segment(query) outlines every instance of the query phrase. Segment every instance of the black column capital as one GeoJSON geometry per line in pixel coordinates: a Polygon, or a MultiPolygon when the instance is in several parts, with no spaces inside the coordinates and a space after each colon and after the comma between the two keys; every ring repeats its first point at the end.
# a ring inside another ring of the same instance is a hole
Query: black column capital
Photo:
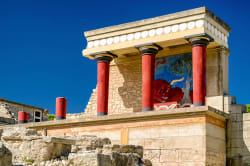
{"type": "Polygon", "coordinates": [[[109,63],[114,59],[112,58],[117,58],[117,57],[116,55],[111,53],[112,52],[104,51],[103,52],[99,52],[91,54],[89,55],[92,57],[98,62],[105,62],[109,63]]]}
{"type": "Polygon", "coordinates": [[[183,37],[188,41],[189,41],[192,46],[192,47],[199,46],[206,46],[210,43],[208,42],[212,42],[214,39],[212,37],[205,33],[200,34],[188,36],[183,37]]]}
{"type": "Polygon", "coordinates": [[[142,55],[148,54],[152,54],[155,55],[160,51],[162,50],[162,47],[154,43],[146,43],[148,44],[136,45],[135,48],[137,48],[139,50],[142,55]]]}

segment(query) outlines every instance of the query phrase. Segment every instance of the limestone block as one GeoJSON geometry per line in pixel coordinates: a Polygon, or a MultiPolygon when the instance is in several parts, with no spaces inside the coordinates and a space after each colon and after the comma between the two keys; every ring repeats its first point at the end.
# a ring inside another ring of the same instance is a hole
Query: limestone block
{"type": "Polygon", "coordinates": [[[226,144],[225,140],[219,139],[214,137],[208,136],[206,138],[206,145],[207,149],[213,151],[217,152],[221,152],[225,153],[226,149],[226,144]]]}
{"type": "Polygon", "coordinates": [[[108,130],[92,131],[84,131],[84,127],[83,129],[79,128],[81,129],[76,129],[80,131],[79,133],[78,131],[78,135],[80,136],[84,135],[82,136],[87,135],[92,135],[96,136],[100,138],[108,138],[113,141],[111,142],[114,143],[114,141],[118,141],[119,144],[120,142],[120,134],[121,130],[120,129],[118,130],[108,130]]]}
{"type": "Polygon", "coordinates": [[[95,150],[97,148],[102,148],[104,145],[111,144],[111,143],[110,139],[106,138],[99,138],[95,136],[90,136],[87,135],[83,136],[78,136],[70,139],[74,139],[75,142],[74,145],[77,146],[80,151],[85,150],[95,150]]]}
{"type": "Polygon", "coordinates": [[[176,150],[161,150],[160,153],[160,162],[178,162],[178,157],[179,159],[178,155],[178,151],[176,150]]]}
{"type": "MultiPolygon", "coordinates": [[[[45,136],[47,137],[43,137],[43,141],[47,143],[55,143],[60,144],[71,145],[75,144],[76,141],[72,139],[68,139],[62,138],[51,136],[45,136]]],[[[23,139],[28,140],[30,139],[31,141],[33,137],[29,137],[25,136],[26,137],[22,137],[23,139]]],[[[34,138],[36,138],[35,136],[34,138]]]]}
{"type": "MultiPolygon", "coordinates": [[[[143,138],[142,139],[138,138],[139,139],[130,139],[128,140],[128,144],[137,145],[144,146],[145,142],[143,138]]],[[[113,143],[115,142],[113,141],[112,141],[113,143]]]]}
{"type": "Polygon", "coordinates": [[[179,166],[206,166],[206,163],[204,162],[183,162],[179,163],[179,166]]]}
{"type": "Polygon", "coordinates": [[[200,136],[205,135],[205,131],[206,133],[204,125],[200,123],[190,123],[192,124],[188,124],[178,125],[179,129],[179,136],[200,136]]]}
{"type": "Polygon", "coordinates": [[[179,136],[179,125],[168,125],[168,126],[159,126],[158,128],[155,128],[155,130],[154,131],[157,131],[157,134],[156,134],[156,132],[155,133],[152,133],[152,135],[156,135],[157,136],[157,134],[159,134],[159,138],[175,137],[174,136],[179,136]]]}
{"type": "Polygon", "coordinates": [[[141,157],[142,159],[143,155],[143,148],[142,146],[128,145],[113,145],[109,144],[111,145],[104,145],[103,148],[103,152],[104,154],[108,154],[113,152],[120,153],[134,153],[141,157]]]}
{"type": "MultiPolygon", "coordinates": [[[[111,155],[112,162],[111,162],[112,164],[108,166],[135,166],[140,165],[142,164],[140,159],[139,156],[131,153],[116,153],[114,151],[111,155]]],[[[102,166],[101,164],[100,166],[102,166]]]]}
{"type": "Polygon", "coordinates": [[[2,136],[5,137],[15,137],[30,136],[37,136],[39,135],[35,129],[28,129],[24,127],[7,127],[3,129],[3,131],[2,136]]]}
{"type": "Polygon", "coordinates": [[[129,139],[147,138],[159,138],[159,132],[154,132],[159,129],[156,127],[143,127],[141,128],[133,128],[129,129],[129,139]]]}
{"type": "Polygon", "coordinates": [[[147,149],[168,149],[185,148],[192,148],[196,149],[203,148],[205,145],[205,137],[203,136],[187,136],[183,137],[179,136],[181,137],[170,137],[163,139],[145,139],[145,141],[144,148],[147,149]]]}
{"type": "Polygon", "coordinates": [[[148,149],[144,149],[144,153],[143,158],[146,159],[150,160],[153,164],[161,162],[160,161],[160,150],[148,149]]]}
{"type": "Polygon", "coordinates": [[[226,164],[226,154],[224,153],[219,153],[211,151],[208,151],[206,154],[206,164],[208,165],[212,165],[225,166],[226,164]]]}
{"type": "Polygon", "coordinates": [[[206,123],[206,135],[210,136],[223,140],[227,139],[226,138],[225,133],[226,135],[225,131],[226,133],[225,129],[209,123],[206,123]]]}
{"type": "Polygon", "coordinates": [[[71,151],[71,144],[68,143],[73,141],[68,141],[67,139],[59,138],[56,139],[39,136],[31,136],[17,137],[9,137],[5,136],[3,137],[2,138],[4,143],[8,149],[12,152],[13,156],[13,162],[23,161],[27,159],[30,160],[37,162],[44,161],[59,157],[59,156],[66,155],[71,151]]]}
{"type": "Polygon", "coordinates": [[[71,153],[68,158],[69,161],[68,162],[69,166],[71,164],[73,166],[81,166],[79,165],[88,166],[111,166],[112,164],[112,162],[110,156],[101,154],[91,153],[81,153],[79,154],[71,153]]]}
{"type": "Polygon", "coordinates": [[[242,140],[243,139],[231,139],[231,147],[234,148],[238,148],[236,147],[240,148],[243,148],[244,144],[242,140]]]}
{"type": "Polygon", "coordinates": [[[120,145],[114,144],[112,145],[104,145],[103,148],[103,153],[105,154],[106,153],[119,152],[120,152],[120,145]]]}
{"type": "Polygon", "coordinates": [[[243,116],[243,121],[245,122],[246,121],[250,121],[250,113],[244,113],[243,116]]]}
{"type": "Polygon", "coordinates": [[[250,128],[250,121],[246,120],[246,122],[244,119],[243,124],[243,129],[244,131],[248,131],[250,128]]]}
{"type": "Polygon", "coordinates": [[[223,104],[223,96],[208,96],[210,97],[206,97],[206,104],[213,107],[222,108],[223,104]]]}
{"type": "Polygon", "coordinates": [[[230,113],[233,114],[238,114],[236,113],[240,114],[245,112],[246,108],[244,105],[238,104],[234,104],[230,106],[230,113]]]}
{"type": "Polygon", "coordinates": [[[247,114],[244,114],[243,129],[243,137],[244,143],[248,150],[250,151],[250,121],[248,119],[249,113],[245,113],[247,114]]]}
{"type": "Polygon", "coordinates": [[[206,150],[204,149],[195,150],[189,149],[180,149],[182,150],[178,150],[178,158],[180,162],[185,162],[190,161],[195,162],[196,160],[196,162],[200,161],[201,162],[205,162],[206,156],[206,150]]]}

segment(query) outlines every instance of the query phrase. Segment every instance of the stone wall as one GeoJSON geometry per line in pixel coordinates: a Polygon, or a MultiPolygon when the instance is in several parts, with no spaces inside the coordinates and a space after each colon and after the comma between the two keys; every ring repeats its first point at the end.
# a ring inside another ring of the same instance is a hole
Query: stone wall
{"type": "Polygon", "coordinates": [[[245,114],[246,110],[245,106],[244,106],[240,104],[236,104],[236,98],[232,96],[228,95],[223,95],[225,96],[217,96],[207,97],[206,100],[208,105],[213,106],[213,107],[226,113],[229,115],[227,122],[226,142],[227,154],[227,164],[230,166],[238,166],[250,164],[250,155],[249,151],[250,147],[248,146],[247,145],[247,137],[245,137],[246,140],[243,139],[243,135],[247,136],[248,130],[248,114],[245,114]],[[243,129],[243,122],[244,124],[244,131],[243,129]],[[244,115],[244,119],[243,121],[243,117],[244,115]]]}
{"type": "Polygon", "coordinates": [[[248,128],[247,125],[247,117],[246,119],[245,117],[243,122],[243,117],[245,113],[246,109],[245,106],[238,104],[233,104],[229,106],[228,110],[230,115],[227,122],[227,162],[229,166],[243,166],[250,165],[250,157],[249,148],[246,143],[243,136],[250,131],[245,130],[248,128]],[[243,125],[244,124],[245,128],[243,131],[243,125]]]}

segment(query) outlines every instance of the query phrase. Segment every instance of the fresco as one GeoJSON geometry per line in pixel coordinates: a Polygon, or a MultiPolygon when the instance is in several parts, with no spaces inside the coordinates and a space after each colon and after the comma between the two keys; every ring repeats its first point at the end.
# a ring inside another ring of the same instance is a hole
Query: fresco
{"type": "Polygon", "coordinates": [[[155,77],[153,93],[154,99],[154,103],[163,103],[176,102],[180,105],[191,105],[192,103],[193,88],[192,77],[192,57],[191,53],[186,53],[188,54],[182,54],[157,58],[155,64],[155,77]]]}

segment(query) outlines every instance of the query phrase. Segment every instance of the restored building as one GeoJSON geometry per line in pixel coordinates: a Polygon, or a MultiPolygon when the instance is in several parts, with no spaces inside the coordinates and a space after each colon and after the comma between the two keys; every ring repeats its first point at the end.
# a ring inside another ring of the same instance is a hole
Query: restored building
{"type": "Polygon", "coordinates": [[[41,134],[49,135],[73,136],[78,135],[95,135],[99,137],[107,137],[111,139],[112,143],[140,145],[144,147],[144,158],[151,160],[154,166],[203,166],[208,165],[215,166],[241,166],[250,164],[250,141],[249,128],[250,114],[246,113],[246,106],[236,103],[236,98],[230,95],[228,85],[228,59],[230,51],[228,47],[228,40],[230,28],[226,23],[205,7],[194,9],[144,20],[124,24],[85,32],[85,36],[88,42],[87,48],[83,50],[83,56],[97,61],[98,74],[96,90],[94,89],[84,113],[67,115],[66,120],[59,120],[47,122],[23,124],[27,127],[35,129],[41,134]]]}
{"type": "Polygon", "coordinates": [[[33,106],[20,103],[7,100],[3,98],[0,98],[0,125],[11,124],[12,124],[18,123],[18,112],[24,112],[28,113],[28,122],[39,122],[47,120],[48,109],[45,109],[33,106]]]}

